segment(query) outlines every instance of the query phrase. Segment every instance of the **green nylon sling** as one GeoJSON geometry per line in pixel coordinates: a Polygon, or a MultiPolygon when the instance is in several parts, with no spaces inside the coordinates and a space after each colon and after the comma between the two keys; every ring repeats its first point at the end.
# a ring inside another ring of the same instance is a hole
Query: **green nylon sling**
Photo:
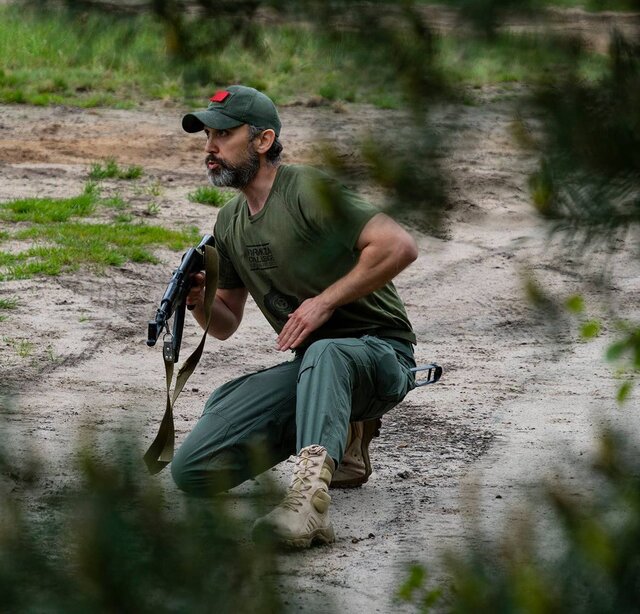
{"type": "Polygon", "coordinates": [[[184,362],[177,375],[173,395],[170,391],[174,370],[174,363],[166,360],[163,355],[166,379],[166,408],[158,432],[154,440],[143,457],[148,470],[152,474],[157,474],[171,462],[174,454],[175,436],[173,413],[173,408],[177,399],[201,358],[210,324],[218,281],[218,257],[216,249],[209,245],[204,245],[205,285],[204,310],[206,323],[201,341],[195,350],[184,362]]]}

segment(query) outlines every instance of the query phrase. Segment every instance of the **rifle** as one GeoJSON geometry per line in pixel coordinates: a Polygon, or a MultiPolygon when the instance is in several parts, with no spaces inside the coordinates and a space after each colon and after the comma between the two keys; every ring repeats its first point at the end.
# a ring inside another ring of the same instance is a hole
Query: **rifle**
{"type": "Polygon", "coordinates": [[[173,406],[183,388],[201,357],[211,319],[212,308],[217,287],[218,265],[217,253],[214,246],[214,237],[206,234],[197,246],[188,250],[183,256],[179,267],[175,270],[162,298],[154,319],[149,321],[147,345],[154,346],[162,333],[166,330],[163,352],[166,377],[166,407],[158,433],[144,456],[144,460],[150,473],[155,474],[162,470],[173,459],[175,432],[174,434],[173,406]],[[182,338],[186,307],[186,298],[192,286],[191,274],[205,270],[205,295],[204,299],[205,331],[198,346],[186,360],[178,372],[173,392],[171,393],[171,383],[173,379],[174,364],[178,359],[182,338]],[[170,334],[167,322],[174,315],[173,328],[170,334]],[[171,336],[167,341],[166,335],[171,336]]]}
{"type": "Polygon", "coordinates": [[[214,247],[214,236],[206,234],[197,246],[188,250],[183,256],[180,266],[175,270],[162,298],[154,319],[149,321],[147,345],[151,347],[155,344],[165,328],[171,339],[163,342],[163,357],[168,362],[174,363],[178,361],[184,325],[186,304],[186,298],[192,286],[191,275],[204,269],[204,252],[207,245],[214,247]],[[175,314],[172,333],[169,333],[168,320],[175,314]]]}

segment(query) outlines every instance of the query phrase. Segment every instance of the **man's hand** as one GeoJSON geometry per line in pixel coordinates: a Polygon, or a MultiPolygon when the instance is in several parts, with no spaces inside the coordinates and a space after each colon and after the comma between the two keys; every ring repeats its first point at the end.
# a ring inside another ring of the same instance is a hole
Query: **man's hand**
{"type": "Polygon", "coordinates": [[[189,308],[192,309],[199,305],[202,305],[204,300],[205,282],[205,276],[203,272],[199,272],[191,275],[190,279],[191,283],[191,287],[186,299],[186,303],[189,308]]]}
{"type": "Polygon", "coordinates": [[[313,298],[307,299],[292,313],[287,317],[289,318],[278,337],[276,346],[278,350],[283,351],[297,348],[310,334],[321,326],[330,318],[334,311],[334,308],[330,307],[322,296],[318,296],[313,298]]]}

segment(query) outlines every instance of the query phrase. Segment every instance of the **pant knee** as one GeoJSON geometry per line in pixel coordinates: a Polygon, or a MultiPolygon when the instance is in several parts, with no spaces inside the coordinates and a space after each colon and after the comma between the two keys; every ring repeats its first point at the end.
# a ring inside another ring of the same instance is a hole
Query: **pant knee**
{"type": "Polygon", "coordinates": [[[305,352],[299,372],[303,372],[306,368],[315,366],[324,359],[333,359],[337,356],[343,355],[344,353],[340,340],[332,339],[322,339],[311,344],[305,352]]]}
{"type": "Polygon", "coordinates": [[[227,489],[224,485],[226,481],[219,476],[215,469],[201,467],[196,463],[190,463],[188,458],[184,458],[177,455],[171,465],[171,473],[174,482],[179,489],[189,495],[199,497],[205,497],[212,496],[227,489]]]}
{"type": "Polygon", "coordinates": [[[196,459],[182,458],[178,452],[171,466],[172,477],[177,487],[188,495],[198,497],[211,497],[234,487],[253,477],[253,473],[239,461],[237,452],[227,449],[221,451],[206,462],[196,459]]]}
{"type": "Polygon", "coordinates": [[[171,474],[174,482],[179,489],[188,494],[197,494],[198,485],[201,480],[198,475],[199,472],[189,468],[188,467],[183,460],[176,457],[171,464],[171,474]]]}

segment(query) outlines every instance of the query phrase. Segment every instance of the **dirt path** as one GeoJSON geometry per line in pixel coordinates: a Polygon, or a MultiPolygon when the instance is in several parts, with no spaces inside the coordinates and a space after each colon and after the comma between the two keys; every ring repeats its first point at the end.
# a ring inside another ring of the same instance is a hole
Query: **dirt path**
{"type": "MultiPolygon", "coordinates": [[[[482,105],[447,109],[437,116],[440,127],[456,125],[446,165],[455,178],[453,196],[457,206],[450,238],[442,241],[417,234],[420,258],[397,282],[420,340],[417,352],[419,362],[438,360],[447,370],[441,384],[414,391],[384,422],[381,437],[373,443],[374,474],[364,489],[334,494],[333,518],[339,541],[332,547],[282,557],[283,580],[300,590],[290,599],[294,607],[320,595],[346,611],[403,611],[390,600],[407,561],[421,560],[435,565],[441,553],[464,539],[464,514],[472,504],[461,495],[463,484],[483,486],[479,502],[480,518],[490,532],[502,529],[507,508],[524,505],[527,483],[536,476],[553,473],[567,452],[586,453],[592,448],[595,422],[638,422],[632,412],[622,413],[613,404],[615,381],[600,359],[605,342],[571,345],[565,335],[556,340],[532,315],[523,297],[521,269],[530,264],[551,290],[567,293],[581,289],[582,269],[550,248],[528,201],[527,178],[536,161],[517,148],[511,136],[512,104],[489,92],[482,105]]],[[[52,493],[72,477],[68,463],[79,426],[88,422],[106,434],[139,427],[150,439],[161,415],[163,378],[160,353],[145,346],[146,325],[178,256],[161,251],[162,265],[128,265],[108,271],[2,283],[0,297],[18,296],[22,305],[1,324],[0,361],[4,380],[18,386],[21,411],[10,426],[50,456],[50,469],[43,491],[52,493]],[[30,357],[19,356],[15,342],[30,339],[36,344],[30,357]]],[[[0,200],[37,195],[69,196],[82,190],[90,162],[113,155],[122,164],[142,164],[146,174],[135,188],[105,181],[105,191],[127,190],[135,213],[144,218],[152,189],[160,206],[156,221],[176,227],[194,223],[203,233],[212,227],[216,210],[187,202],[186,194],[204,182],[200,139],[182,134],[179,125],[182,109],[150,105],[139,111],[51,109],[0,106],[0,200]]],[[[179,442],[193,425],[210,390],[233,377],[283,360],[273,348],[274,336],[254,306],[249,306],[246,319],[232,342],[210,342],[204,358],[178,405],[176,423],[179,442]]],[[[308,161],[318,134],[330,136],[348,153],[356,136],[373,124],[392,121],[392,114],[365,107],[343,109],[291,107],[282,110],[287,161],[308,161]]],[[[616,255],[615,296],[619,309],[638,316],[639,262],[623,253],[616,255]]],[[[229,500],[241,509],[243,494],[256,486],[248,484],[229,500]]],[[[273,475],[284,483],[291,467],[285,462],[273,475]]],[[[198,331],[190,326],[184,344],[193,347],[198,331]]],[[[159,478],[173,489],[167,472],[159,478]]]]}

